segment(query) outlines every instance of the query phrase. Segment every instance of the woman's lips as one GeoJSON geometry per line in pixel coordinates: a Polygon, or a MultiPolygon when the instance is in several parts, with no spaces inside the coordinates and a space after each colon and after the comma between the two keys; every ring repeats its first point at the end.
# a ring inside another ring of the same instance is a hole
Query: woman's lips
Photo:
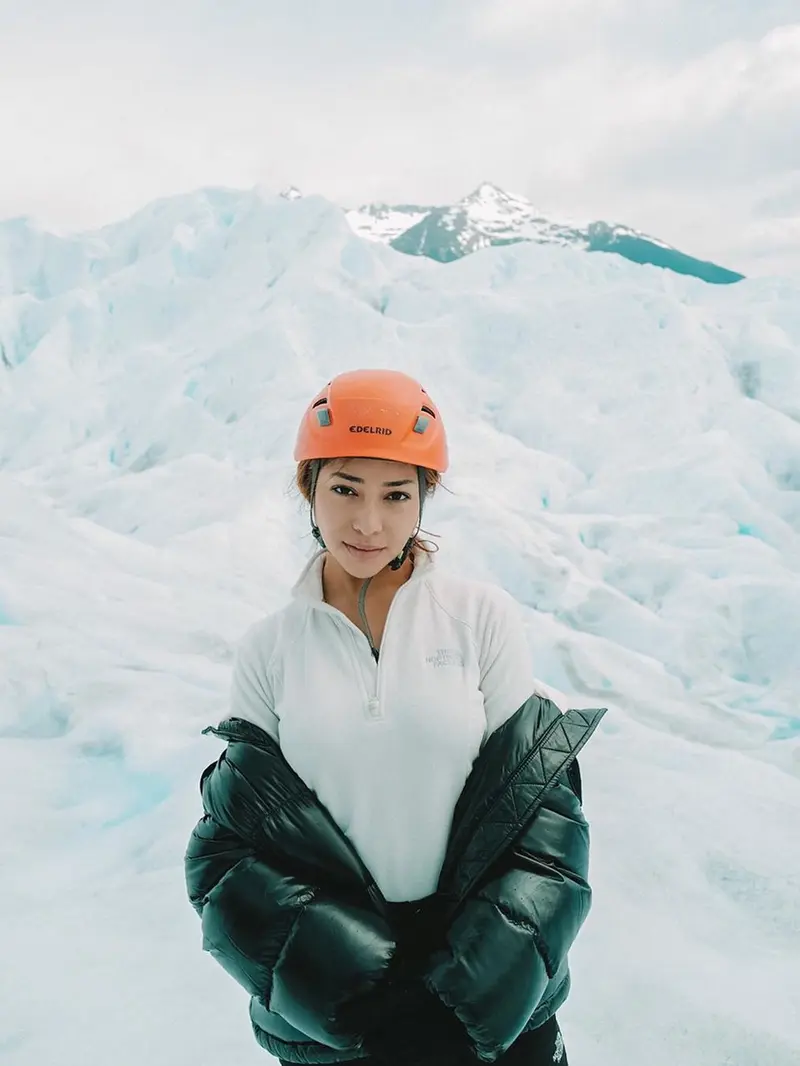
{"type": "Polygon", "coordinates": [[[343,542],[348,550],[357,555],[361,556],[377,554],[385,550],[384,548],[363,548],[350,544],[347,542],[343,542]]]}

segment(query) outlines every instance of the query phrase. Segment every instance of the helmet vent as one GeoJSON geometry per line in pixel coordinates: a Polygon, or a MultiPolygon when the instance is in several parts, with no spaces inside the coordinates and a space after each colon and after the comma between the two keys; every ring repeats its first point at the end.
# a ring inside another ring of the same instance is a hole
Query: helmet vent
{"type": "Polygon", "coordinates": [[[318,400],[312,405],[312,410],[318,407],[328,403],[327,396],[318,400]]]}
{"type": "Polygon", "coordinates": [[[421,410],[429,415],[433,418],[437,417],[436,416],[433,410],[432,411],[429,407],[422,405],[421,410]]]}

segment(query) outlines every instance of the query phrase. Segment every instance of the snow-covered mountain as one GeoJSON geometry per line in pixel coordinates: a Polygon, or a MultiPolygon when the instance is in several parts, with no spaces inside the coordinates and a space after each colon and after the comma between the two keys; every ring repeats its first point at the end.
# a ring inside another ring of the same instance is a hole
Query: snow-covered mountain
{"type": "Polygon", "coordinates": [[[348,212],[347,216],[357,233],[369,239],[383,242],[404,253],[425,256],[441,262],[450,262],[489,246],[505,245],[523,241],[577,247],[587,251],[616,253],[634,262],[651,264],[716,283],[731,283],[742,279],[742,275],[712,263],[689,256],[660,240],[623,225],[597,221],[582,225],[556,222],[543,216],[529,200],[508,193],[489,183],[483,183],[473,192],[453,205],[432,207],[394,207],[384,204],[373,204],[348,212]]]}
{"type": "Polygon", "coordinates": [[[347,214],[356,231],[367,238],[391,243],[400,250],[425,255],[443,261],[451,261],[493,244],[507,244],[522,240],[534,240],[540,243],[574,244],[577,230],[551,222],[540,216],[530,202],[520,197],[511,195],[488,183],[484,183],[470,195],[453,205],[405,208],[394,208],[383,204],[369,205],[347,214]],[[392,218],[397,224],[407,223],[399,233],[390,237],[382,223],[385,218],[392,218]]]}
{"type": "Polygon", "coordinates": [[[800,1058],[800,851],[795,844],[800,815],[800,288],[794,280],[752,280],[721,288],[556,244],[517,243],[464,258],[449,269],[358,238],[337,206],[323,200],[212,189],[156,202],[116,225],[62,239],[20,219],[0,224],[0,680],[0,808],[4,813],[0,909],[5,969],[0,969],[0,1060],[4,1066],[262,1064],[241,990],[207,954],[183,887],[182,854],[200,810],[199,772],[219,755],[219,744],[199,731],[227,713],[233,650],[247,626],[284,603],[313,546],[306,513],[289,493],[295,429],[308,398],[336,372],[366,365],[404,369],[424,381],[448,425],[453,464],[426,514],[426,528],[440,536],[437,567],[497,583],[517,599],[529,640],[532,671],[576,705],[611,708],[581,760],[592,842],[593,909],[572,953],[573,991],[563,1020],[569,1060],[601,1066],[796,1066],[800,1058]]]}
{"type": "Polygon", "coordinates": [[[354,210],[347,210],[346,216],[355,232],[366,239],[383,243],[390,243],[425,219],[435,208],[414,205],[390,205],[383,203],[373,203],[354,210]]]}

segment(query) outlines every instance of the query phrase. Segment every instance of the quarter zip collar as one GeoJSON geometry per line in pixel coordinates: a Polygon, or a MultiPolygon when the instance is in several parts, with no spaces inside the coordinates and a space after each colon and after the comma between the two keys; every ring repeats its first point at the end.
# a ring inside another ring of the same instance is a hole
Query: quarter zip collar
{"type": "MultiPolygon", "coordinates": [[[[291,591],[292,598],[306,602],[310,606],[330,610],[336,610],[325,603],[323,595],[322,574],[324,551],[318,551],[305,566],[291,591]]],[[[408,580],[398,587],[398,592],[414,582],[424,579],[433,569],[435,565],[431,553],[416,549],[413,553],[413,570],[408,580]]]]}

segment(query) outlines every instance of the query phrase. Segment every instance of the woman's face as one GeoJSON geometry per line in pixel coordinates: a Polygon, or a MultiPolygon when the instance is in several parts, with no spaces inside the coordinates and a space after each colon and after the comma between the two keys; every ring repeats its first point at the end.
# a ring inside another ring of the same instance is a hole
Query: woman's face
{"type": "Polygon", "coordinates": [[[375,575],[401,553],[408,539],[415,532],[419,518],[419,490],[417,469],[414,465],[385,460],[357,458],[333,461],[321,469],[314,501],[315,518],[327,548],[344,570],[354,577],[366,579],[375,575]]]}

